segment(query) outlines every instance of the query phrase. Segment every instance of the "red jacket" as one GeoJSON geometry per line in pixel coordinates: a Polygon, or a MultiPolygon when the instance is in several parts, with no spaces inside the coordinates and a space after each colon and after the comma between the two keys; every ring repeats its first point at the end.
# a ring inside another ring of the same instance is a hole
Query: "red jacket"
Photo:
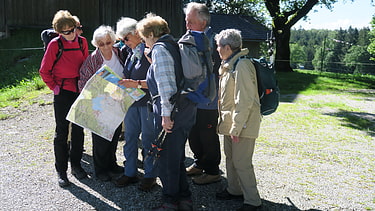
{"type": "MultiPolygon", "coordinates": [[[[68,51],[64,51],[54,67],[53,66],[59,48],[57,38],[55,38],[49,43],[41,63],[41,66],[39,70],[41,77],[48,87],[52,90],[58,85],[61,89],[70,90],[68,91],[78,92],[77,84],[79,77],[79,70],[82,64],[88,55],[88,46],[86,38],[82,37],[82,42],[83,52],[80,50],[68,51]]],[[[80,48],[77,37],[72,41],[68,41],[60,35],[59,37],[62,41],[64,49],[76,48],[80,48]]]]}

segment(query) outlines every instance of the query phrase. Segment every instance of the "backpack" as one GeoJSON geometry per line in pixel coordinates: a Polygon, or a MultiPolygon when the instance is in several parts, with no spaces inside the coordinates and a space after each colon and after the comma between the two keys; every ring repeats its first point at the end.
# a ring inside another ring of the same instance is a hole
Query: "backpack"
{"type": "Polygon", "coordinates": [[[202,103],[207,104],[213,101],[217,95],[216,82],[216,77],[213,72],[213,68],[211,54],[211,49],[209,39],[202,33],[202,42],[203,49],[198,49],[196,41],[191,31],[189,31],[182,36],[178,42],[184,78],[184,86],[181,93],[187,93],[187,98],[196,103],[202,103]]]}
{"type": "Polygon", "coordinates": [[[53,29],[46,29],[41,32],[41,38],[43,42],[44,46],[44,51],[45,51],[50,41],[54,38],[59,36],[59,34],[53,29]]]}
{"type": "MultiPolygon", "coordinates": [[[[82,41],[82,39],[79,35],[78,37],[78,42],[80,47],[78,48],[67,48],[69,49],[64,48],[63,44],[60,38],[56,38],[58,43],[58,53],[56,55],[56,59],[53,64],[53,66],[54,66],[61,57],[64,51],[72,51],[81,50],[83,55],[84,53],[82,41]]],[[[53,67],[51,68],[53,69],[53,67]]]]}
{"type": "Polygon", "coordinates": [[[280,91],[279,89],[277,80],[275,75],[275,71],[274,67],[269,65],[264,58],[257,59],[246,56],[242,56],[235,61],[233,69],[235,68],[240,59],[250,59],[255,67],[258,87],[258,92],[260,104],[260,110],[262,115],[269,115],[275,112],[279,104],[280,91]]]}

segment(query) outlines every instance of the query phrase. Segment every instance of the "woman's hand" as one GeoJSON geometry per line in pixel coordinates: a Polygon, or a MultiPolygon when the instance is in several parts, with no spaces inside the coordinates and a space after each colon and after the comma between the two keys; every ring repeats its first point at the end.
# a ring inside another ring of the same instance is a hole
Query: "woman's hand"
{"type": "Polygon", "coordinates": [[[164,130],[168,133],[172,133],[172,130],[174,125],[174,121],[171,120],[169,116],[162,116],[162,126],[164,130]]]}
{"type": "Polygon", "coordinates": [[[119,81],[118,84],[124,86],[128,88],[137,88],[138,82],[136,80],[128,79],[123,79],[119,81]]]}
{"type": "Polygon", "coordinates": [[[234,144],[235,143],[239,143],[239,137],[237,136],[232,136],[231,134],[231,138],[234,144]]]}

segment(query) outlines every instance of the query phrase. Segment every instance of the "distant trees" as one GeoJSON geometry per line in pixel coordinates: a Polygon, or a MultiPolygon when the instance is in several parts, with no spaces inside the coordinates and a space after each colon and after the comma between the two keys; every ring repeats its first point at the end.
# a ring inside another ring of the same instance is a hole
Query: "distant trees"
{"type": "Polygon", "coordinates": [[[369,32],[371,31],[367,28],[358,29],[349,27],[347,30],[339,29],[341,30],[306,30],[300,29],[291,31],[291,62],[295,61],[294,56],[299,54],[300,49],[295,49],[295,45],[303,46],[306,53],[305,61],[303,62],[306,69],[314,69],[324,71],[347,73],[375,74],[375,61],[370,61],[370,55],[366,50],[370,43],[370,37],[369,32]]]}

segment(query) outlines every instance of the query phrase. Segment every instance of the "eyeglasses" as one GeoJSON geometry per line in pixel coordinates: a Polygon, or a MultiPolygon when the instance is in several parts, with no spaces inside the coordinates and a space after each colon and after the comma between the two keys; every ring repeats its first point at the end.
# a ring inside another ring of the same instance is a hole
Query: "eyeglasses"
{"type": "Polygon", "coordinates": [[[81,30],[83,30],[83,26],[81,25],[79,26],[77,26],[76,29],[81,30]]]}
{"type": "Polygon", "coordinates": [[[70,35],[68,34],[74,33],[76,28],[73,28],[73,29],[65,31],[61,31],[61,33],[65,35],[70,35]]]}
{"type": "Polygon", "coordinates": [[[104,47],[106,45],[113,45],[113,42],[109,41],[105,43],[102,42],[98,43],[99,48],[100,47],[104,47]]]}

